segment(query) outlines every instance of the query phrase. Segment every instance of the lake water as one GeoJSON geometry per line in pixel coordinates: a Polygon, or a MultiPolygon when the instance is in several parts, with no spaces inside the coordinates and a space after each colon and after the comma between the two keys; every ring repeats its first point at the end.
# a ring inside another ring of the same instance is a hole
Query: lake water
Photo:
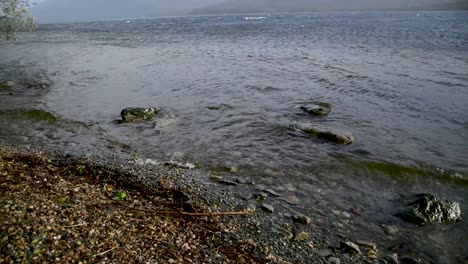
{"type": "MultiPolygon", "coordinates": [[[[468,12],[388,12],[384,13],[326,13],[287,15],[181,17],[66,24],[40,25],[36,33],[22,35],[18,43],[0,43],[0,80],[38,79],[45,84],[12,96],[0,90],[0,100],[2,112],[0,138],[2,143],[56,145],[68,152],[91,152],[105,145],[125,145],[147,158],[167,159],[173,156],[212,168],[240,167],[243,174],[285,193],[289,190],[280,186],[286,184],[294,185],[294,192],[303,201],[300,210],[307,211],[315,207],[348,210],[355,207],[365,208],[367,222],[404,224],[392,217],[399,197],[409,193],[430,192],[461,202],[463,213],[467,212],[468,161],[468,12]],[[295,128],[300,123],[310,123],[351,131],[357,139],[354,145],[341,146],[307,136],[295,128]],[[119,118],[120,110],[132,106],[154,106],[162,109],[162,118],[153,122],[119,125],[112,121],[119,118]],[[22,120],[13,110],[37,107],[51,113],[62,120],[59,126],[22,120]],[[302,112],[296,106],[318,101],[334,103],[334,109],[327,117],[315,117],[302,112]]],[[[468,236],[468,224],[461,223],[448,227],[429,227],[421,231],[411,231],[407,241],[419,240],[416,246],[430,261],[454,261],[455,257],[468,255],[461,242],[468,236]]]]}

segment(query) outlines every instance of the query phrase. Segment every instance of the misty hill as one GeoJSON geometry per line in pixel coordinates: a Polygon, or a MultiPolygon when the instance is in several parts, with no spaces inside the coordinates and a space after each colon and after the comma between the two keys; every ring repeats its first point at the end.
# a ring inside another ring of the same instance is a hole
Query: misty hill
{"type": "Polygon", "coordinates": [[[42,0],[40,4],[30,9],[33,16],[35,16],[40,23],[53,22],[67,22],[90,21],[132,18],[177,15],[185,14],[196,8],[199,8],[204,6],[222,2],[224,0],[160,0],[156,1],[152,0],[42,0]]]}
{"type": "Polygon", "coordinates": [[[468,1],[464,0],[373,0],[290,0],[286,1],[282,0],[229,0],[223,3],[215,4],[194,10],[191,14],[207,14],[252,13],[296,12],[331,11],[351,11],[394,10],[455,10],[468,9],[468,1]]]}

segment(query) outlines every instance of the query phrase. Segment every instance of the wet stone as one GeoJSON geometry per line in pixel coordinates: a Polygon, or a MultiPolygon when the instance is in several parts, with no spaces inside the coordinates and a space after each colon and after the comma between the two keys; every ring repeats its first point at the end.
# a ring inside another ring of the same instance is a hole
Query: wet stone
{"type": "Polygon", "coordinates": [[[252,182],[247,178],[236,178],[236,179],[235,181],[240,184],[247,184],[252,182]]]}
{"type": "Polygon", "coordinates": [[[331,210],[333,214],[337,216],[341,215],[341,212],[337,210],[331,210]]]}
{"type": "Polygon", "coordinates": [[[405,221],[421,226],[434,222],[441,223],[450,223],[457,222],[461,220],[461,213],[460,204],[456,202],[441,199],[434,195],[425,193],[416,195],[411,202],[407,203],[405,208],[400,212],[397,215],[405,221]]]}
{"type": "Polygon", "coordinates": [[[264,189],[263,192],[265,192],[274,196],[280,196],[280,194],[273,190],[269,188],[268,189],[264,189]]]}
{"type": "Polygon", "coordinates": [[[367,241],[359,240],[355,242],[357,243],[356,244],[360,246],[368,248],[374,250],[376,250],[377,246],[375,243],[367,241]]]}
{"type": "Polygon", "coordinates": [[[293,205],[297,205],[300,204],[300,201],[296,196],[292,195],[287,197],[283,200],[289,204],[293,205]]]}
{"type": "Polygon", "coordinates": [[[210,176],[210,180],[214,182],[220,182],[218,181],[223,180],[223,177],[219,176],[210,176]]]}
{"type": "Polygon", "coordinates": [[[387,225],[382,228],[384,228],[384,232],[389,235],[395,235],[399,233],[399,228],[397,226],[393,225],[387,225]]]}
{"type": "Polygon", "coordinates": [[[317,252],[318,255],[322,257],[327,257],[332,255],[332,252],[330,250],[326,249],[319,249],[317,252]]]}
{"type": "Polygon", "coordinates": [[[284,228],[281,227],[276,229],[276,232],[282,236],[286,239],[289,240],[293,239],[294,235],[290,231],[285,228],[284,228]]]}
{"type": "Polygon", "coordinates": [[[342,217],[347,218],[351,218],[351,215],[350,214],[346,212],[342,212],[341,215],[342,217]]]}
{"type": "Polygon", "coordinates": [[[355,254],[356,254],[361,252],[359,246],[352,242],[348,242],[350,241],[346,242],[340,242],[340,247],[344,250],[350,253],[355,254]]]}
{"type": "Polygon", "coordinates": [[[308,233],[304,231],[300,231],[302,232],[298,232],[295,236],[295,240],[297,241],[301,241],[308,240],[310,237],[309,233],[308,233]]]}
{"type": "Polygon", "coordinates": [[[233,173],[239,173],[240,171],[240,167],[238,166],[233,166],[230,168],[230,172],[233,173]]]}
{"type": "Polygon", "coordinates": [[[330,257],[328,260],[329,263],[334,264],[340,264],[340,259],[339,259],[335,257],[330,257]]]}
{"type": "Polygon", "coordinates": [[[259,201],[263,201],[267,199],[268,198],[268,194],[263,192],[260,193],[256,195],[256,200],[259,201]]]}
{"type": "Polygon", "coordinates": [[[307,124],[300,124],[299,129],[306,134],[313,136],[317,138],[326,140],[336,144],[349,145],[355,142],[356,139],[352,133],[348,131],[332,128],[315,125],[307,124]]]}
{"type": "Polygon", "coordinates": [[[249,200],[253,198],[253,194],[251,193],[243,193],[245,194],[241,194],[240,197],[245,200],[249,200]]]}
{"type": "Polygon", "coordinates": [[[398,259],[397,254],[392,254],[390,255],[386,255],[384,258],[384,260],[386,260],[388,264],[397,264],[399,263],[398,259]]]}
{"type": "Polygon", "coordinates": [[[262,209],[268,212],[273,213],[274,211],[274,207],[271,205],[264,203],[262,203],[261,206],[262,209]]]}
{"type": "Polygon", "coordinates": [[[307,104],[309,105],[303,105],[299,106],[300,109],[310,114],[319,116],[323,116],[327,115],[332,111],[333,105],[330,103],[320,102],[316,102],[318,103],[307,104]]]}
{"type": "Polygon", "coordinates": [[[141,108],[129,107],[131,108],[126,108],[121,111],[121,114],[122,122],[127,123],[137,122],[140,121],[153,119],[155,116],[159,111],[158,109],[152,107],[146,108],[141,108]]]}
{"type": "Polygon", "coordinates": [[[221,179],[223,180],[219,180],[218,183],[230,186],[236,186],[239,184],[236,182],[227,180],[221,179]]]}
{"type": "Polygon", "coordinates": [[[294,222],[306,225],[311,224],[311,218],[301,214],[297,214],[292,216],[292,219],[294,222]]]}

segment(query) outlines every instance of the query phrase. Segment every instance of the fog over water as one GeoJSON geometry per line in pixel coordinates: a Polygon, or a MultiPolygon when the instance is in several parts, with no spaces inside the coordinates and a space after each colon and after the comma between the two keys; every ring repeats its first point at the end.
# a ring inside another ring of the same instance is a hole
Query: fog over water
{"type": "Polygon", "coordinates": [[[38,5],[31,9],[32,14],[42,23],[53,22],[65,22],[94,21],[131,18],[199,14],[247,13],[292,12],[335,11],[403,10],[447,10],[468,9],[468,1],[462,0],[394,0],[390,1],[384,0],[292,0],[288,1],[278,0],[199,0],[195,1],[189,0],[160,0],[156,1],[146,0],[79,0],[41,0],[38,5]]]}

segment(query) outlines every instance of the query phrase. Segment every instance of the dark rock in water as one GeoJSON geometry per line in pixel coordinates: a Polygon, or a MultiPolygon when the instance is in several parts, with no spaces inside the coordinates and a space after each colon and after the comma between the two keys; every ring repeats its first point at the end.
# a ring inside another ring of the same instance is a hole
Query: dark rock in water
{"type": "Polygon", "coordinates": [[[348,131],[344,131],[332,128],[330,128],[314,125],[301,124],[299,127],[300,130],[305,133],[312,136],[330,141],[337,144],[341,144],[348,145],[354,143],[355,139],[354,135],[348,131]]]}
{"type": "Polygon", "coordinates": [[[413,223],[417,225],[422,226],[426,224],[434,222],[443,223],[450,223],[457,222],[461,220],[461,213],[460,204],[456,202],[441,199],[431,194],[424,193],[426,194],[419,194],[415,196],[414,200],[406,204],[406,208],[397,214],[402,219],[407,222],[413,223]]]}
{"type": "Polygon", "coordinates": [[[151,108],[126,108],[121,111],[121,117],[123,122],[126,123],[136,122],[145,120],[149,120],[155,117],[155,116],[159,111],[158,109],[150,107],[151,108]]]}
{"type": "Polygon", "coordinates": [[[11,81],[6,81],[4,82],[0,82],[0,89],[7,89],[11,88],[17,84],[11,81]]]}
{"type": "Polygon", "coordinates": [[[321,116],[323,116],[327,115],[332,111],[333,107],[333,106],[331,103],[319,102],[318,103],[310,104],[302,106],[299,108],[310,114],[321,116]]]}

